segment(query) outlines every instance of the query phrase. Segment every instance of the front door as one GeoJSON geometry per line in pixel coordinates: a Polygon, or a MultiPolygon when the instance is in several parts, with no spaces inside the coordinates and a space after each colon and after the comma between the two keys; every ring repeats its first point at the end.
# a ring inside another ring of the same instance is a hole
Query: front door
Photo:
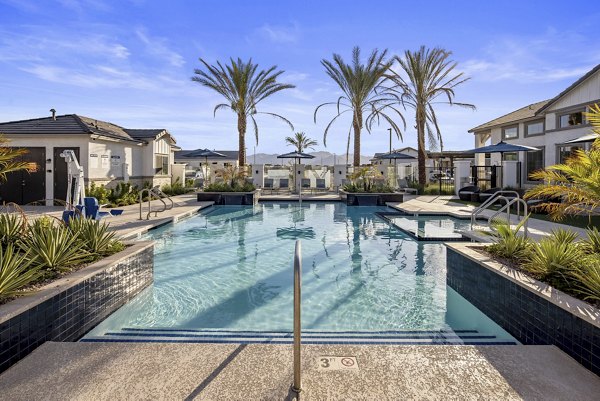
{"type": "MultiPolygon", "coordinates": [[[[80,158],[79,147],[54,147],[54,194],[53,198],[56,200],[66,201],[68,179],[67,164],[64,158],[60,157],[61,152],[65,150],[73,150],[76,156],[78,162],[80,162],[80,158]]],[[[85,185],[82,182],[81,185],[85,185]]]]}
{"type": "Polygon", "coordinates": [[[29,172],[24,170],[14,172],[7,174],[7,180],[4,182],[0,182],[0,203],[5,202],[12,202],[23,205],[35,202],[43,203],[46,197],[45,180],[45,147],[27,147],[27,153],[14,160],[20,162],[26,162],[35,163],[36,167],[36,171],[29,172]]]}

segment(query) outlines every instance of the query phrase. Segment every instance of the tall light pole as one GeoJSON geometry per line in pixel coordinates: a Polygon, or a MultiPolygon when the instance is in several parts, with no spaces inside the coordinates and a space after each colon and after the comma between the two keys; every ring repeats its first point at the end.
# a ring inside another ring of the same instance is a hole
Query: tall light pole
{"type": "Polygon", "coordinates": [[[389,134],[389,151],[391,154],[392,150],[392,128],[388,128],[389,134]]]}

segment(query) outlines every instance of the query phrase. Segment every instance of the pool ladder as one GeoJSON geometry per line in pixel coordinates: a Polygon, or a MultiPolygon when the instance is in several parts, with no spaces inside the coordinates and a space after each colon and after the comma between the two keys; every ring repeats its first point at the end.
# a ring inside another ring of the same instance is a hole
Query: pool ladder
{"type": "Polygon", "coordinates": [[[477,217],[485,211],[491,208],[497,201],[502,200],[505,202],[504,206],[487,218],[488,226],[490,226],[496,217],[503,213],[506,213],[506,219],[509,225],[510,224],[511,214],[511,208],[513,204],[516,204],[516,215],[517,221],[524,218],[523,230],[526,237],[528,234],[527,220],[528,210],[528,205],[520,196],[516,191],[502,190],[497,192],[478,207],[474,209],[471,215],[471,230],[473,230],[477,217]],[[521,217],[521,205],[523,208],[523,214],[521,217]],[[503,195],[505,195],[512,195],[509,197],[503,195]]]}
{"type": "Polygon", "coordinates": [[[150,188],[145,188],[139,191],[139,219],[142,220],[143,218],[143,206],[144,194],[147,193],[147,209],[146,220],[149,220],[152,213],[154,213],[156,218],[159,212],[161,212],[172,209],[174,206],[174,202],[170,197],[160,190],[161,189],[157,186],[150,188]],[[151,202],[153,199],[158,200],[162,203],[162,207],[159,209],[151,209],[151,202]],[[165,202],[167,199],[169,203],[165,202]]]}

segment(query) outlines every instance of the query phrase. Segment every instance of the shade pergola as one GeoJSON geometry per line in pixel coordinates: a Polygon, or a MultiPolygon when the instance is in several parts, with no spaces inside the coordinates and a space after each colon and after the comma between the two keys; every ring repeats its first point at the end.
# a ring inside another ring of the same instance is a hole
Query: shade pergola
{"type": "Polygon", "coordinates": [[[208,168],[208,157],[215,158],[226,158],[227,156],[221,153],[212,150],[206,149],[198,149],[193,151],[192,151],[185,155],[185,157],[192,158],[196,158],[205,157],[205,169],[204,178],[207,182],[208,168]]]}
{"type": "Polygon", "coordinates": [[[305,153],[294,151],[295,152],[291,152],[284,154],[278,155],[277,158],[280,159],[294,159],[294,175],[293,173],[294,181],[294,188],[297,189],[296,174],[296,164],[300,163],[301,159],[311,159],[315,158],[315,156],[305,153]]]}

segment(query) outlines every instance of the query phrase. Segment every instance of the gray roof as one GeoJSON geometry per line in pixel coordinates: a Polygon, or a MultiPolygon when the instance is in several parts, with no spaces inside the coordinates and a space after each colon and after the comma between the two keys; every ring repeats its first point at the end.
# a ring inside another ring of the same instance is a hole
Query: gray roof
{"type": "Polygon", "coordinates": [[[144,139],[153,139],[165,129],[127,129],[111,123],[74,114],[58,115],[55,119],[49,117],[0,123],[0,133],[7,134],[40,134],[50,134],[63,135],[78,134],[97,135],[139,143],[145,143],[144,139]]]}
{"type": "MultiPolygon", "coordinates": [[[[226,158],[218,157],[213,157],[215,158],[208,157],[208,160],[238,160],[239,155],[239,151],[223,150],[216,150],[214,151],[220,153],[226,156],[226,158]]],[[[175,159],[187,160],[192,159],[184,157],[189,153],[194,152],[198,149],[192,150],[183,150],[175,152],[175,159]]],[[[205,158],[200,158],[203,159],[205,158]]]]}
{"type": "Polygon", "coordinates": [[[561,98],[573,89],[600,70],[600,64],[596,66],[580,78],[567,88],[560,93],[555,97],[551,99],[542,107],[536,112],[539,113],[543,111],[555,103],[561,98]]]}
{"type": "Polygon", "coordinates": [[[502,125],[513,123],[530,118],[535,117],[540,109],[546,105],[551,100],[546,100],[534,103],[507,114],[473,128],[467,132],[472,132],[479,131],[502,125]]]}

